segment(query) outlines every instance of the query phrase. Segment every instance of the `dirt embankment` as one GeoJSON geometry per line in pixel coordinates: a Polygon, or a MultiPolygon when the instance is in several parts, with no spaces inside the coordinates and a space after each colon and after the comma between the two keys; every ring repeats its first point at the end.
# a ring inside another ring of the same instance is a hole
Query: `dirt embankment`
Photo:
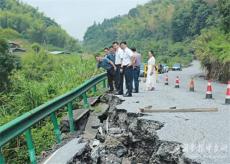
{"type": "Polygon", "coordinates": [[[207,76],[207,79],[211,79],[218,80],[221,82],[227,83],[230,78],[230,62],[224,64],[220,62],[216,61],[213,61],[209,63],[202,63],[203,68],[205,68],[207,76]]]}

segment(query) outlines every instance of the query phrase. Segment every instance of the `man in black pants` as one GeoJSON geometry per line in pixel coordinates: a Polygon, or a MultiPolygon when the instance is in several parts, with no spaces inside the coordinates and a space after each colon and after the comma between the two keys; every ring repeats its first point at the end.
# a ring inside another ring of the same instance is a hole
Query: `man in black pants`
{"type": "Polygon", "coordinates": [[[122,72],[124,73],[126,83],[126,87],[127,91],[125,95],[123,96],[126,97],[131,97],[132,95],[132,87],[133,75],[133,71],[134,57],[133,52],[127,47],[127,43],[125,42],[121,42],[120,46],[124,53],[123,54],[121,58],[122,58],[121,71],[122,72]]]}
{"type": "MultiPolygon", "coordinates": [[[[113,47],[111,46],[110,45],[108,55],[105,57],[107,58],[114,63],[112,64],[115,64],[115,51],[113,47]]],[[[113,84],[113,87],[114,85],[116,90],[115,80],[115,78],[116,72],[117,70],[116,71],[114,70],[113,84]]],[[[117,69],[117,65],[116,68],[117,69]]]]}
{"type": "Polygon", "coordinates": [[[141,54],[136,51],[136,48],[131,48],[132,52],[133,50],[134,56],[135,61],[133,67],[133,81],[134,85],[133,89],[134,87],[133,93],[138,93],[139,91],[139,77],[140,73],[141,59],[141,54]]]}
{"type": "Polygon", "coordinates": [[[111,61],[107,58],[100,57],[98,54],[96,57],[96,59],[98,63],[97,67],[99,68],[101,67],[105,69],[106,70],[107,70],[108,83],[110,88],[109,92],[110,90],[110,92],[114,91],[113,83],[114,79],[114,74],[116,70],[116,67],[112,61],[111,61]]]}
{"type": "Polygon", "coordinates": [[[123,51],[120,47],[119,43],[117,42],[113,42],[113,47],[115,51],[115,63],[116,67],[115,78],[115,86],[117,91],[116,94],[119,95],[123,95],[123,76],[124,76],[122,72],[120,72],[121,62],[121,56],[123,55],[123,51]]]}

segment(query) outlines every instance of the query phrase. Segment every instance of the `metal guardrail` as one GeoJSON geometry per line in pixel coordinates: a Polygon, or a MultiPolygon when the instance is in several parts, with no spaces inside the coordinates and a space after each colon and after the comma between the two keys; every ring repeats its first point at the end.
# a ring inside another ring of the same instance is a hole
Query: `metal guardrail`
{"type": "Polygon", "coordinates": [[[61,134],[58,123],[55,113],[57,111],[62,107],[67,106],[69,120],[70,128],[70,132],[74,132],[73,109],[72,101],[81,96],[82,96],[85,108],[89,107],[89,105],[86,92],[91,89],[93,89],[93,92],[96,93],[96,85],[101,82],[103,82],[103,87],[106,87],[106,73],[103,73],[99,75],[89,80],[88,80],[81,85],[75,89],[44,104],[26,113],[4,125],[0,127],[0,164],[4,164],[5,162],[3,155],[1,152],[2,147],[11,140],[20,135],[24,133],[26,140],[28,148],[31,163],[36,164],[36,157],[35,150],[31,133],[31,127],[40,121],[44,119],[49,116],[50,116],[52,122],[54,126],[54,131],[56,139],[59,144],[61,141],[61,134]]]}

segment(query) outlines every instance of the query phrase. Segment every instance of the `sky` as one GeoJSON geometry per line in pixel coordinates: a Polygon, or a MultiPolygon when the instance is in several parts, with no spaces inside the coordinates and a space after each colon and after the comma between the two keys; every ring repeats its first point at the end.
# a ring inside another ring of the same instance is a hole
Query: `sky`
{"type": "Polygon", "coordinates": [[[150,0],[20,0],[27,3],[35,7],[38,7],[39,11],[43,12],[47,16],[52,18],[59,24],[72,36],[80,40],[83,40],[84,33],[86,32],[87,28],[95,22],[102,22],[106,18],[111,18],[116,16],[121,15],[127,14],[129,10],[135,7],[140,4],[144,4],[150,0]]]}

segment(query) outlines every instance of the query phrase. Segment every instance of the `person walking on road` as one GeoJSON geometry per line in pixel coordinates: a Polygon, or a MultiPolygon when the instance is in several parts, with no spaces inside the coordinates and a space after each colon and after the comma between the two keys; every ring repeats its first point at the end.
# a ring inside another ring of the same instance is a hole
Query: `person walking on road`
{"type": "MultiPolygon", "coordinates": [[[[127,43],[125,42],[121,42],[121,48],[124,52],[121,58],[122,58],[121,71],[122,72],[124,73],[126,85],[127,92],[126,93],[124,96],[125,97],[132,97],[132,92],[133,72],[134,56],[132,51],[127,47],[127,43]]],[[[123,84],[123,80],[122,83],[120,84],[123,84]]]]}
{"type": "Polygon", "coordinates": [[[151,50],[148,54],[149,59],[148,60],[148,68],[147,73],[146,86],[148,91],[152,91],[155,90],[156,80],[156,76],[155,65],[155,61],[154,52],[152,51],[151,50]]]}
{"type": "Polygon", "coordinates": [[[136,48],[131,48],[132,51],[134,55],[134,58],[135,62],[134,60],[133,71],[133,79],[132,86],[134,83],[134,87],[132,88],[134,88],[133,93],[138,93],[139,91],[139,77],[140,73],[141,59],[141,54],[136,51],[136,48]]]}
{"type": "Polygon", "coordinates": [[[120,71],[121,65],[122,60],[121,57],[122,56],[124,52],[123,51],[120,47],[120,46],[118,42],[113,42],[113,47],[115,51],[115,63],[117,70],[116,68],[115,77],[115,82],[116,92],[117,90],[116,94],[119,95],[123,95],[123,72],[120,71]]]}
{"type": "Polygon", "coordinates": [[[113,82],[114,80],[114,76],[116,69],[116,67],[112,61],[105,57],[102,57],[99,55],[96,56],[96,61],[98,62],[97,67],[98,68],[102,67],[103,68],[106,70],[107,70],[107,74],[108,82],[110,90],[108,91],[113,92],[114,90],[113,82]]]}

